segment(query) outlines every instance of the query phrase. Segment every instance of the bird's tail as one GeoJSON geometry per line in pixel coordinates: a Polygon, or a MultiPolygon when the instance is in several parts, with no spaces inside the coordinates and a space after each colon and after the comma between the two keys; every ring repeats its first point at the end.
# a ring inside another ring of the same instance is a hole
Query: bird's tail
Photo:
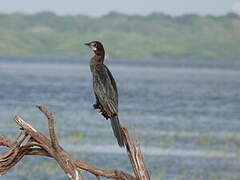
{"type": "Polygon", "coordinates": [[[117,115],[114,116],[110,118],[111,120],[111,124],[114,134],[117,139],[118,143],[120,147],[124,147],[125,146],[123,133],[121,127],[119,120],[117,115]]]}

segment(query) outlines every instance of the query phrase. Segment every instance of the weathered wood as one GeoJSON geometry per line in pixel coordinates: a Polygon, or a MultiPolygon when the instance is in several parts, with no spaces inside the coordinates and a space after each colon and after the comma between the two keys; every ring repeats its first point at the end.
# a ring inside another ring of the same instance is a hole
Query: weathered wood
{"type": "Polygon", "coordinates": [[[126,145],[128,156],[130,161],[135,175],[137,179],[142,180],[150,180],[150,177],[147,169],[145,165],[143,156],[141,152],[140,145],[133,142],[130,137],[127,129],[123,127],[122,128],[123,133],[125,136],[126,145]]]}
{"type": "Polygon", "coordinates": [[[87,164],[74,159],[59,145],[54,126],[54,116],[42,105],[37,106],[42,113],[47,117],[48,121],[48,126],[50,139],[40,132],[35,129],[29,124],[23,120],[20,116],[15,116],[14,119],[21,128],[21,132],[18,138],[14,141],[4,136],[0,136],[0,146],[4,146],[10,148],[5,152],[0,155],[0,176],[4,174],[11,168],[15,165],[26,155],[35,155],[46,156],[52,158],[54,158],[70,179],[75,180],[82,180],[84,179],[78,169],[84,170],[96,176],[99,180],[101,176],[114,179],[125,180],[150,180],[149,176],[144,164],[143,157],[140,150],[140,147],[136,147],[131,141],[126,128],[122,128],[125,135],[126,146],[131,163],[136,177],[122,171],[109,171],[96,168],[91,166],[87,164]]]}

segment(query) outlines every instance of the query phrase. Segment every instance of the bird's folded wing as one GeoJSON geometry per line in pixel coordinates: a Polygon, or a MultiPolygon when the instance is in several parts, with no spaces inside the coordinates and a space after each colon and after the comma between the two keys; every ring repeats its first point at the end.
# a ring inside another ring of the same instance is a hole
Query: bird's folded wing
{"type": "Polygon", "coordinates": [[[98,66],[97,64],[93,73],[93,84],[95,93],[97,96],[100,102],[100,103],[109,114],[111,116],[118,113],[118,96],[117,87],[114,79],[111,73],[108,69],[104,64],[98,64],[98,66]]]}

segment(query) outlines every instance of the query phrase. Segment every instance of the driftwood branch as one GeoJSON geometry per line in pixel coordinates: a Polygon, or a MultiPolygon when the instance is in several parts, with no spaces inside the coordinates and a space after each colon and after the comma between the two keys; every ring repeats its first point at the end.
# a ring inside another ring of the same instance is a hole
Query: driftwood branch
{"type": "Polygon", "coordinates": [[[15,116],[14,119],[21,128],[21,132],[15,141],[3,136],[0,136],[0,146],[4,146],[10,148],[5,152],[0,155],[0,176],[4,174],[11,168],[15,165],[26,155],[35,155],[46,156],[52,158],[54,158],[70,179],[75,180],[82,180],[84,179],[79,170],[84,170],[96,176],[96,179],[100,179],[101,176],[114,179],[125,180],[150,180],[149,176],[144,164],[143,157],[140,150],[140,146],[137,146],[131,142],[128,132],[126,128],[122,128],[125,136],[126,146],[128,154],[135,176],[135,177],[125,172],[121,171],[109,171],[96,168],[89,165],[78,160],[74,160],[68,153],[64,151],[62,147],[59,145],[54,126],[54,120],[53,116],[43,105],[39,105],[38,108],[48,119],[48,126],[50,139],[40,132],[35,129],[29,124],[23,120],[20,116],[15,116]]]}
{"type": "Polygon", "coordinates": [[[130,160],[134,173],[137,179],[142,180],[150,180],[150,177],[144,162],[143,156],[141,152],[140,145],[141,144],[135,144],[132,142],[128,133],[128,131],[126,128],[122,127],[122,131],[123,131],[125,136],[126,146],[128,154],[128,156],[130,160]]]}

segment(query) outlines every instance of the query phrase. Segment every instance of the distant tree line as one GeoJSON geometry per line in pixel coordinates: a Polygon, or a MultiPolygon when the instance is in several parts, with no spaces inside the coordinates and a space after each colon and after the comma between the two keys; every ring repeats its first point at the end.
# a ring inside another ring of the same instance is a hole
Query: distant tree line
{"type": "Polygon", "coordinates": [[[215,59],[238,60],[240,56],[239,46],[240,38],[240,17],[236,14],[231,13],[221,16],[200,16],[192,14],[174,17],[159,13],[154,13],[146,16],[134,15],[129,15],[113,12],[99,18],[95,18],[82,15],[68,16],[60,16],[50,12],[42,12],[37,14],[29,15],[20,13],[8,14],[0,14],[0,54],[11,55],[36,55],[61,56],[86,57],[89,53],[87,49],[83,47],[83,43],[92,40],[98,40],[103,41],[107,49],[108,56],[112,58],[147,59],[189,59],[193,60],[204,59],[210,60],[215,59]]]}

